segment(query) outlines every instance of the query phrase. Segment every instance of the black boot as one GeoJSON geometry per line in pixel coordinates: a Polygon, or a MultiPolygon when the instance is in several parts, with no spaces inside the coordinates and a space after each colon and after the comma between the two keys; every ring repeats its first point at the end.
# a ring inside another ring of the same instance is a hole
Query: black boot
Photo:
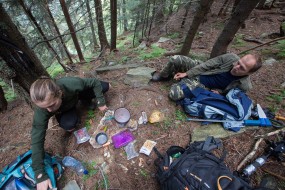
{"type": "Polygon", "coordinates": [[[161,76],[161,73],[156,71],[152,74],[152,79],[150,80],[154,82],[161,81],[169,81],[171,78],[171,76],[165,77],[161,76]]]}

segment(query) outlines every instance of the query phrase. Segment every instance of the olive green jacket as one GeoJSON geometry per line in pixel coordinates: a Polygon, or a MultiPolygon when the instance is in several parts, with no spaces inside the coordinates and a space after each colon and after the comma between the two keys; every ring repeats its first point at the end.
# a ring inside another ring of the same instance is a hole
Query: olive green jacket
{"type": "MultiPolygon", "coordinates": [[[[202,74],[203,75],[209,75],[218,74],[229,71],[233,68],[233,64],[237,62],[240,59],[236,54],[230,53],[222,55],[221,55],[211,59],[205,62],[202,62],[188,71],[187,70],[187,74],[188,78],[196,77],[202,74]]],[[[252,88],[252,86],[249,75],[241,78],[230,83],[223,92],[223,93],[228,91],[231,89],[236,87],[244,91],[247,91],[252,88]]]]}
{"type": "Polygon", "coordinates": [[[62,103],[59,109],[55,113],[51,113],[44,109],[35,106],[32,128],[31,137],[32,143],[31,141],[32,157],[32,167],[35,173],[35,177],[38,184],[39,183],[49,178],[48,177],[44,170],[44,162],[43,164],[44,156],[44,145],[46,133],[48,126],[48,120],[54,115],[58,113],[64,112],[72,108],[77,105],[78,99],[78,94],[83,91],[87,89],[93,88],[93,90],[96,96],[98,106],[102,106],[105,105],[105,100],[102,92],[102,88],[101,84],[99,80],[95,78],[87,78],[69,77],[65,77],[56,81],[56,84],[59,85],[63,93],[62,99],[62,103]],[[41,175],[43,177],[37,177],[41,175]]]}

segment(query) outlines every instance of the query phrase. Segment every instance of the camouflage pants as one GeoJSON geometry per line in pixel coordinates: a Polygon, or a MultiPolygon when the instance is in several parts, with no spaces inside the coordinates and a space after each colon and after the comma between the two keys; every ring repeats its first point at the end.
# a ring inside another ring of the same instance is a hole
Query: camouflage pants
{"type": "MultiPolygon", "coordinates": [[[[171,57],[165,68],[161,71],[161,75],[165,77],[176,74],[178,72],[186,72],[197,65],[199,62],[188,57],[179,55],[177,55],[171,57]]],[[[200,84],[198,77],[197,77],[189,79],[190,78],[184,78],[179,82],[175,84],[172,85],[169,94],[169,98],[175,101],[179,100],[184,98],[184,94],[182,88],[181,89],[181,84],[186,84],[190,90],[192,90],[197,87],[204,87],[204,85],[200,84]]]]}
{"type": "Polygon", "coordinates": [[[170,58],[168,63],[167,64],[161,72],[161,76],[166,77],[171,76],[179,72],[186,72],[197,65],[199,62],[188,57],[180,55],[175,55],[170,58]]]}

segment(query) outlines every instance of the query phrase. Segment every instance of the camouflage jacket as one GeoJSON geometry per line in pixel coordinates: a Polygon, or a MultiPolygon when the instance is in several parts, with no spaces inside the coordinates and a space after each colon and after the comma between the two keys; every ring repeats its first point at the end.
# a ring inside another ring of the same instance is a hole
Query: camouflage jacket
{"type": "MultiPolygon", "coordinates": [[[[198,65],[191,69],[186,72],[189,79],[190,78],[196,77],[202,74],[205,75],[209,75],[218,74],[229,71],[233,68],[233,64],[237,62],[240,59],[236,54],[230,53],[222,55],[221,55],[204,62],[199,63],[198,65]]],[[[230,83],[222,93],[226,93],[227,92],[231,89],[236,87],[244,91],[246,91],[252,88],[252,86],[249,75],[244,77],[230,83]]]]}

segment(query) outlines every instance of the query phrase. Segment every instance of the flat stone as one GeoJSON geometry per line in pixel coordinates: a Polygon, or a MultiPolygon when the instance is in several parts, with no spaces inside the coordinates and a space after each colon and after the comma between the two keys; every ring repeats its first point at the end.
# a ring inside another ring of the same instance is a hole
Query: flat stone
{"type": "Polygon", "coordinates": [[[221,124],[208,124],[210,125],[206,125],[198,127],[193,130],[192,137],[192,141],[202,141],[206,139],[206,137],[211,136],[212,136],[216,138],[223,138],[235,135],[242,133],[246,130],[251,129],[255,129],[258,127],[249,127],[241,128],[241,130],[237,132],[235,132],[227,130],[224,129],[221,124]]]}
{"type": "Polygon", "coordinates": [[[168,41],[172,39],[164,37],[160,37],[158,41],[158,43],[163,43],[168,41]]]}
{"type": "Polygon", "coordinates": [[[285,88],[285,83],[284,81],[281,85],[282,88],[285,88]]]}
{"type": "Polygon", "coordinates": [[[152,78],[152,74],[155,70],[154,68],[144,67],[136,67],[138,68],[130,69],[127,73],[124,82],[124,83],[129,85],[133,87],[140,87],[147,86],[151,78],[152,78]]]}
{"type": "Polygon", "coordinates": [[[140,42],[142,43],[137,47],[140,49],[145,49],[146,47],[146,42],[142,41],[144,42],[140,42]]]}
{"type": "Polygon", "coordinates": [[[277,60],[271,57],[266,60],[264,62],[265,65],[269,65],[272,66],[273,64],[279,62],[277,60]]]}

